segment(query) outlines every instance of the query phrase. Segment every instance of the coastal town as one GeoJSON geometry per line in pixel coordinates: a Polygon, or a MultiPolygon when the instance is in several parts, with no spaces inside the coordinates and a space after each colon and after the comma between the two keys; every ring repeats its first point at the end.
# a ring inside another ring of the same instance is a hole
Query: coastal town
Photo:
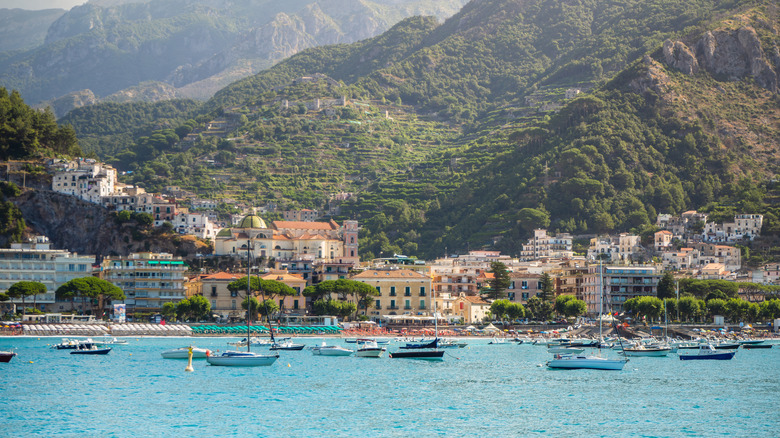
{"type": "MultiPolygon", "coordinates": [[[[188,259],[168,253],[141,252],[100,257],[71,252],[66,248],[53,248],[47,236],[37,236],[0,251],[0,290],[7,292],[19,281],[41,282],[46,290],[31,296],[12,296],[0,305],[5,319],[33,323],[78,318],[89,320],[143,321],[177,318],[163,314],[167,304],[170,308],[195,296],[206,298],[209,312],[199,316],[199,320],[227,324],[245,320],[244,296],[228,286],[247,275],[247,264],[263,280],[279,281],[295,292],[278,298],[278,311],[272,316],[285,326],[323,317],[314,307],[314,298],[338,299],[358,303],[356,295],[307,296],[304,291],[326,281],[351,280],[371,285],[377,292],[351,314],[341,315],[342,320],[365,321],[386,326],[431,325],[434,306],[443,323],[453,325],[487,324],[505,318],[496,312],[495,300],[522,306],[527,310],[516,321],[542,323],[565,316],[539,307],[539,301],[554,302],[557,297],[568,296],[583,302],[585,309],[567,316],[593,319],[601,310],[630,319],[646,318],[629,305],[643,297],[680,299],[680,281],[716,281],[731,284],[728,294],[714,298],[734,299],[757,308],[765,301],[777,297],[780,289],[780,265],[774,262],[750,270],[744,266],[740,245],[761,236],[762,214],[736,214],[730,222],[711,222],[707,214],[689,210],[679,215],[659,214],[656,221],[657,232],[644,236],[626,234],[577,236],[540,229],[513,256],[490,250],[473,250],[460,254],[445,254],[433,260],[420,260],[412,254],[391,254],[370,260],[359,259],[360,225],[351,219],[339,223],[315,210],[274,211],[274,206],[245,206],[226,199],[202,199],[174,188],[163,194],[146,193],[142,188],[120,184],[114,167],[89,159],[50,160],[51,191],[96,204],[117,214],[148,214],[156,227],[169,227],[177,233],[207,242],[211,250],[188,259]],[[100,305],[57,295],[56,290],[72,279],[95,276],[107,281],[124,291],[124,300],[108,300],[100,305]],[[496,265],[505,271],[507,281],[498,294],[491,293],[496,265]],[[220,203],[242,213],[225,216],[216,211],[220,203]],[[669,284],[663,285],[664,275],[670,275],[676,286],[675,294],[669,297],[669,284]],[[263,220],[263,213],[283,218],[279,220],[263,220]],[[575,251],[575,241],[589,242],[575,251]]],[[[778,316],[770,311],[729,311],[730,323],[745,324],[765,320],[771,325],[778,316]]],[[[692,320],[714,322],[712,312],[704,308],[688,316],[692,320]]]]}

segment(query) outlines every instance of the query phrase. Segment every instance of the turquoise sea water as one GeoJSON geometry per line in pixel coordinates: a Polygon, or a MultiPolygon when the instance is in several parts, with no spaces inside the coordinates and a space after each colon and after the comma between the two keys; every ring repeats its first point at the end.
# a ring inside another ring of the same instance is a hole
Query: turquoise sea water
{"type": "MultiPolygon", "coordinates": [[[[15,349],[19,355],[7,364],[0,364],[0,433],[4,436],[38,437],[57,436],[90,437],[203,436],[326,437],[349,436],[604,436],[733,436],[776,437],[780,434],[780,345],[768,350],[740,350],[732,361],[680,361],[675,354],[665,358],[632,358],[623,371],[551,370],[541,365],[549,358],[544,347],[528,345],[488,345],[486,340],[468,340],[469,348],[449,350],[442,363],[399,359],[313,356],[310,351],[280,352],[282,357],[271,367],[245,368],[210,367],[204,360],[194,360],[195,372],[185,373],[186,361],[161,359],[160,351],[191,344],[215,350],[227,348],[228,338],[128,338],[129,345],[117,345],[108,356],[81,356],[47,348],[60,338],[0,338],[0,350],[15,349]]],[[[307,338],[298,341],[312,346],[322,340],[307,338]]],[[[328,343],[349,345],[329,338],[328,343]]],[[[391,343],[390,352],[400,344],[391,343]]]]}

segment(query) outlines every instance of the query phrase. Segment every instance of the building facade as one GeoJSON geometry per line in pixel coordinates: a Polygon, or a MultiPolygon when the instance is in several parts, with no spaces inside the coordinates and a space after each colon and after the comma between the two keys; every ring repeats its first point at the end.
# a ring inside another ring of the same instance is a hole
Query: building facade
{"type": "Polygon", "coordinates": [[[533,238],[529,239],[528,243],[523,245],[520,260],[536,260],[542,258],[565,258],[573,256],[572,236],[566,233],[553,236],[549,236],[546,229],[535,229],[533,238]]]}
{"type": "MultiPolygon", "coordinates": [[[[69,310],[84,311],[80,302],[59,301],[55,300],[55,291],[63,284],[75,278],[92,276],[95,272],[94,266],[95,260],[95,255],[80,255],[64,250],[51,249],[47,239],[43,236],[37,236],[32,243],[12,243],[10,249],[0,249],[0,292],[6,292],[14,284],[21,281],[30,281],[42,283],[46,286],[47,292],[34,298],[30,297],[25,298],[25,306],[32,306],[34,301],[38,310],[52,312],[68,311],[69,310]]],[[[13,306],[22,304],[22,299],[14,299],[0,303],[0,308],[5,312],[13,311],[13,306]]]]}
{"type": "Polygon", "coordinates": [[[432,285],[431,278],[415,271],[403,269],[394,269],[390,270],[367,270],[353,276],[352,280],[360,281],[376,288],[380,295],[376,297],[373,308],[368,309],[368,315],[373,321],[384,315],[400,315],[404,314],[415,315],[429,315],[432,311],[431,291],[432,285]]]}
{"type": "Polygon", "coordinates": [[[587,307],[588,314],[597,315],[603,301],[603,312],[623,312],[623,305],[627,299],[642,296],[657,296],[657,286],[662,274],[656,267],[648,265],[626,266],[603,266],[603,284],[601,280],[601,270],[599,264],[593,264],[588,267],[588,271],[583,280],[583,293],[587,307]]]}
{"type": "Polygon", "coordinates": [[[186,297],[185,280],[184,274],[188,268],[182,259],[166,253],[133,253],[128,256],[106,257],[101,266],[101,276],[124,291],[126,296],[127,314],[131,315],[137,312],[145,312],[158,313],[166,302],[176,303],[186,297]]]}

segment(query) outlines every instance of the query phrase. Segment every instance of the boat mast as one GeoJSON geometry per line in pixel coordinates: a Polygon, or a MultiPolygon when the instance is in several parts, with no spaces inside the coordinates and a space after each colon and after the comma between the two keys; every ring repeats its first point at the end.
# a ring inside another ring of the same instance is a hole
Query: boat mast
{"type": "Polygon", "coordinates": [[[601,259],[599,264],[600,270],[599,293],[599,343],[603,342],[602,328],[603,298],[603,291],[604,287],[603,282],[604,282],[603,277],[603,269],[602,262],[601,259]]]}
{"type": "Polygon", "coordinates": [[[250,241],[248,238],[247,245],[247,339],[247,352],[251,351],[250,323],[251,321],[251,301],[250,297],[251,293],[251,268],[250,245],[250,241]]]}

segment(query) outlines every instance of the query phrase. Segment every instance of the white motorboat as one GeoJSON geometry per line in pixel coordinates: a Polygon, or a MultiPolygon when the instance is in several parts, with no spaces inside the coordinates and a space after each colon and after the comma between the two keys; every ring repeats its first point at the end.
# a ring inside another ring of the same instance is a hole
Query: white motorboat
{"type": "Polygon", "coordinates": [[[93,343],[99,346],[112,345],[124,345],[128,344],[127,340],[121,339],[121,340],[115,337],[112,339],[110,339],[107,337],[103,339],[99,339],[93,343]]]}
{"type": "Polygon", "coordinates": [[[339,346],[327,345],[324,341],[321,346],[316,346],[312,347],[312,351],[313,355],[330,356],[348,356],[353,354],[355,352],[353,350],[347,349],[339,346]]]}
{"type": "Polygon", "coordinates": [[[280,356],[277,354],[260,354],[252,352],[234,351],[225,351],[220,354],[214,355],[209,354],[206,358],[207,362],[213,366],[228,366],[245,367],[268,366],[272,365],[280,356]]]}
{"type": "MultiPolygon", "coordinates": [[[[164,351],[161,354],[162,357],[168,359],[188,359],[189,351],[189,347],[182,347],[178,348],[164,351]]],[[[193,345],[192,349],[193,355],[193,359],[206,358],[211,352],[207,349],[195,347],[193,345]]]]}
{"type": "MultiPolygon", "coordinates": [[[[270,347],[275,343],[272,340],[268,339],[255,337],[251,337],[249,341],[249,345],[253,346],[270,347]]],[[[240,341],[228,342],[228,345],[240,347],[247,347],[248,343],[246,337],[240,341]]]]}
{"type": "Polygon", "coordinates": [[[362,357],[379,358],[386,349],[385,347],[380,347],[376,341],[372,341],[370,342],[365,342],[360,345],[355,354],[358,357],[362,357]]]}

